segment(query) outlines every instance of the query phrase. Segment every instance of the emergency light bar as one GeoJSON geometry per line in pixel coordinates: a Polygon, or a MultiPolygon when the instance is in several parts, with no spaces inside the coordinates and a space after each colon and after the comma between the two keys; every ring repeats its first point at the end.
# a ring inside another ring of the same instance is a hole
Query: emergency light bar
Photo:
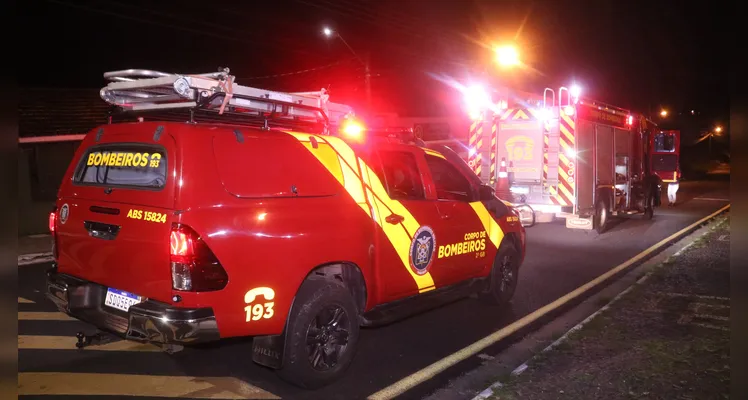
{"type": "Polygon", "coordinates": [[[181,75],[149,70],[135,69],[107,72],[103,76],[111,82],[100,91],[101,98],[108,103],[128,112],[175,110],[200,110],[215,111],[220,115],[229,114],[264,119],[266,123],[268,119],[315,122],[324,124],[326,128],[340,124],[345,117],[353,114],[353,109],[346,105],[329,102],[329,95],[325,89],[315,92],[285,93],[235,84],[235,77],[229,74],[229,69],[225,68],[217,72],[210,73],[181,75]]]}

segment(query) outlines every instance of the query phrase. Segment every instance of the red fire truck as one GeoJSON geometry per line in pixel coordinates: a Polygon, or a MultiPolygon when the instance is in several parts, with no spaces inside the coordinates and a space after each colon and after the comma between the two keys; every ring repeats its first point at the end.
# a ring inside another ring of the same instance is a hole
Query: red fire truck
{"type": "Polygon", "coordinates": [[[482,180],[495,186],[500,197],[517,204],[527,204],[532,208],[537,222],[550,222],[556,216],[566,218],[566,227],[606,231],[611,216],[642,214],[648,219],[652,218],[654,209],[660,202],[662,176],[673,170],[673,150],[678,148],[677,136],[656,131],[656,125],[645,117],[621,108],[580,97],[579,89],[562,87],[558,91],[558,103],[555,90],[547,88],[542,96],[531,98],[496,98],[473,89],[468,91],[470,96],[482,98],[484,101],[469,100],[472,105],[478,104],[479,110],[470,112],[475,118],[466,140],[469,150],[468,163],[482,180]],[[669,149],[670,153],[660,153],[659,149],[669,149]]]}

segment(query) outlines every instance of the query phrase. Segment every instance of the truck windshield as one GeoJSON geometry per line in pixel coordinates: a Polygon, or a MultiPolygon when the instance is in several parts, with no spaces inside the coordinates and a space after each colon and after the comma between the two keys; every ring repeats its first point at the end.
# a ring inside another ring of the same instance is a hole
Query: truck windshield
{"type": "Polygon", "coordinates": [[[162,148],[150,146],[142,146],[118,145],[111,145],[95,146],[89,149],[81,160],[74,178],[76,184],[97,186],[160,189],[165,186],[167,174],[167,160],[166,153],[162,148]]]}

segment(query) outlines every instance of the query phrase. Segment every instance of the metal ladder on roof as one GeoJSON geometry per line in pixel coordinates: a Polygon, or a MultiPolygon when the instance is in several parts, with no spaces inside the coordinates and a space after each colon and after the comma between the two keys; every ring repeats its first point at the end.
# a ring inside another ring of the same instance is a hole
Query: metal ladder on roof
{"type": "Polygon", "coordinates": [[[339,126],[343,119],[353,116],[353,108],[344,104],[329,102],[329,92],[323,88],[319,91],[287,93],[240,85],[235,82],[235,76],[230,75],[228,67],[215,72],[198,74],[173,74],[150,70],[134,69],[106,72],[103,77],[110,81],[100,92],[101,99],[125,112],[138,112],[172,110],[192,110],[200,110],[213,111],[220,115],[230,114],[256,119],[264,119],[266,128],[268,120],[279,120],[315,122],[323,124],[328,133],[330,126],[339,126]]]}

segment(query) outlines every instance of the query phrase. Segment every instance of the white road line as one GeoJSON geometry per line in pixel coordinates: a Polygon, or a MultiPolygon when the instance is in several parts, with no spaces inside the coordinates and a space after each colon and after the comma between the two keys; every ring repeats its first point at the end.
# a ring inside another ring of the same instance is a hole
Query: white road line
{"type": "Polygon", "coordinates": [[[700,198],[694,198],[693,200],[713,201],[721,201],[728,202],[731,200],[729,199],[717,198],[699,197],[700,198]]]}
{"type": "Polygon", "coordinates": [[[20,372],[18,376],[18,394],[24,396],[56,395],[65,396],[141,396],[188,399],[281,399],[278,396],[233,377],[158,376],[150,375],[49,372],[20,372]]]}
{"type": "Polygon", "coordinates": [[[18,312],[18,321],[23,320],[30,321],[28,320],[39,321],[75,321],[76,319],[65,314],[60,312],[18,312]]]}
{"type": "MultiPolygon", "coordinates": [[[[81,349],[76,348],[77,338],[73,336],[54,336],[32,335],[18,335],[18,350],[73,350],[77,351],[81,349]]],[[[93,344],[85,347],[81,350],[90,351],[118,351],[141,352],[161,352],[163,350],[157,346],[149,344],[123,340],[118,340],[113,342],[102,344],[93,344]]]]}

